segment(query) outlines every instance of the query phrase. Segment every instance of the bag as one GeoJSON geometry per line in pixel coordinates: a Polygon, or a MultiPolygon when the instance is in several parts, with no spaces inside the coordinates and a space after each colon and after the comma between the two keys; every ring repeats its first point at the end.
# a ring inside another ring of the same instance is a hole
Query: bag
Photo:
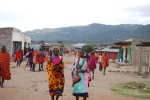
{"type": "Polygon", "coordinates": [[[74,77],[75,77],[73,80],[73,85],[80,81],[81,79],[79,75],[78,74],[77,72],[74,77]]]}

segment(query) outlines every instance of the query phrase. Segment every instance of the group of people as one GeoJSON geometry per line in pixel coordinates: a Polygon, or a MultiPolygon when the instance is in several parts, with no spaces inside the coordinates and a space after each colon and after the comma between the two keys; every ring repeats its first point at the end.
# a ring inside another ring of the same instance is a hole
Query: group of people
{"type": "Polygon", "coordinates": [[[45,64],[50,57],[51,55],[52,57],[52,53],[51,49],[48,53],[41,49],[39,49],[39,51],[32,49],[28,49],[26,53],[27,54],[23,54],[23,50],[22,49],[18,49],[18,51],[17,49],[14,55],[14,60],[16,63],[16,67],[20,66],[18,67],[20,67],[21,63],[25,58],[27,62],[26,66],[28,66],[29,64],[30,70],[30,71],[34,71],[35,73],[35,67],[38,63],[39,64],[39,68],[38,71],[44,71],[45,64]]]}
{"type": "Polygon", "coordinates": [[[80,95],[82,98],[83,96],[83,100],[87,100],[85,99],[88,97],[88,93],[89,81],[90,83],[91,79],[94,79],[94,71],[97,67],[96,66],[97,63],[99,63],[99,71],[102,71],[102,69],[104,70],[103,73],[105,76],[106,67],[110,66],[109,65],[109,59],[106,53],[105,52],[102,56],[97,52],[91,52],[90,54],[86,54],[86,56],[84,50],[79,50],[79,52],[74,52],[75,58],[75,59],[72,70],[72,80],[74,84],[73,85],[73,95],[76,96],[76,100],[79,100],[80,95]],[[80,78],[79,82],[78,80],[77,82],[78,78],[78,75],[80,78]],[[90,72],[92,72],[92,75],[90,75],[90,72]]]}
{"type": "MultiPolygon", "coordinates": [[[[28,61],[30,65],[30,70],[34,71],[35,69],[35,64],[38,63],[39,63],[39,70],[43,70],[42,64],[45,58],[47,62],[46,69],[48,77],[48,82],[49,94],[51,95],[51,99],[54,100],[58,100],[60,95],[61,97],[64,90],[65,81],[64,72],[64,63],[63,58],[64,57],[60,56],[60,52],[58,48],[54,48],[50,56],[49,53],[45,54],[40,48],[39,52],[36,50],[30,49],[32,50],[28,51],[26,55],[24,56],[28,58],[28,61]]],[[[90,53],[90,55],[86,54],[86,56],[84,50],[83,51],[82,49],[78,51],[78,56],[75,58],[72,71],[72,80],[73,96],[75,96],[76,100],[79,100],[79,97],[83,97],[83,100],[86,100],[89,95],[88,92],[89,82],[91,81],[91,77],[90,72],[93,72],[92,79],[94,79],[94,71],[96,68],[96,63],[95,53],[93,52],[90,53]],[[75,80],[78,78],[75,76],[78,76],[79,80],[74,83],[74,79],[75,80]]],[[[10,68],[10,57],[8,52],[7,52],[5,47],[4,46],[1,48],[0,57],[0,86],[3,87],[4,80],[9,80],[11,79],[10,68]]],[[[101,64],[105,72],[107,66],[109,65],[108,62],[109,59],[108,58],[106,54],[105,52],[101,58],[101,64]]],[[[16,53],[16,56],[18,56],[18,54],[22,54],[23,53],[18,53],[17,55],[18,50],[16,53]]],[[[16,61],[20,60],[22,59],[16,59],[16,61]]],[[[21,50],[19,51],[21,52],[21,50]]],[[[20,62],[22,61],[18,61],[20,62]]]]}

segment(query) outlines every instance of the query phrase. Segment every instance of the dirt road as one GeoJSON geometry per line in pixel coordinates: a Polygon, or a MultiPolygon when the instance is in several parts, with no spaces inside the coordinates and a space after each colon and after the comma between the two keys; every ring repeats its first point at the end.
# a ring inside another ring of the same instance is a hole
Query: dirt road
{"type": "MultiPolygon", "coordinates": [[[[37,71],[38,69],[38,65],[36,66],[36,72],[33,72],[29,71],[29,67],[28,66],[24,72],[25,62],[23,62],[20,68],[14,68],[15,65],[14,62],[11,62],[11,69],[12,79],[9,81],[5,81],[4,88],[0,88],[0,100],[51,100],[48,91],[47,74],[45,71],[39,72],[37,71]]],[[[119,69],[115,67],[116,65],[112,63],[111,63],[107,70],[106,75],[103,75],[102,72],[100,72],[98,71],[98,67],[95,71],[95,79],[90,82],[89,92],[89,96],[88,100],[144,100],[146,99],[141,99],[123,96],[115,95],[117,94],[112,93],[111,88],[112,85],[119,82],[132,82],[130,81],[143,82],[150,83],[150,78],[143,78],[135,76],[133,73],[134,70],[133,67],[125,66],[119,69]],[[114,72],[108,72],[108,70],[114,70],[127,71],[131,71],[131,73],[119,72],[118,73],[114,72]]],[[[65,66],[65,87],[64,92],[62,97],[60,97],[60,100],[75,100],[75,97],[72,96],[71,77],[71,73],[72,63],[74,59],[74,56],[72,55],[66,55],[64,56],[65,66]]]]}

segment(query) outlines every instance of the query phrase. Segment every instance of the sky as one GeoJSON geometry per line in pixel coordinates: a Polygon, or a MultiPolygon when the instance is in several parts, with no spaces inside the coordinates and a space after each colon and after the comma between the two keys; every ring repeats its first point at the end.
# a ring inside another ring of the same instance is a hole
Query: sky
{"type": "Polygon", "coordinates": [[[55,28],[72,26],[89,25],[87,24],[97,23],[110,25],[127,24],[144,24],[142,25],[150,24],[150,0],[0,0],[0,27],[14,27],[19,29],[24,32],[24,31],[28,31],[36,29],[49,28],[55,28]]]}

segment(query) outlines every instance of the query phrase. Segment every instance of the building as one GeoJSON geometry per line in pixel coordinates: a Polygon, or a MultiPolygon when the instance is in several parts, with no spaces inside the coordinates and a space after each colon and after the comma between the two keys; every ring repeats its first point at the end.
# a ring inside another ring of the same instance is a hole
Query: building
{"type": "Polygon", "coordinates": [[[62,43],[43,43],[45,44],[41,44],[41,48],[47,51],[52,50],[55,48],[57,48],[61,51],[63,51],[65,49],[65,45],[62,43]]]}
{"type": "Polygon", "coordinates": [[[98,51],[100,54],[106,53],[108,55],[109,59],[114,59],[112,58],[117,59],[118,59],[118,55],[119,49],[112,49],[111,47],[107,47],[107,48],[102,49],[98,51]]]}
{"type": "Polygon", "coordinates": [[[83,49],[82,48],[83,46],[87,44],[84,43],[79,43],[71,45],[73,46],[73,50],[83,49]]]}
{"type": "Polygon", "coordinates": [[[145,66],[145,72],[147,75],[149,71],[150,74],[150,52],[146,54],[144,58],[145,58],[144,64],[143,65],[142,61],[143,63],[142,58],[143,60],[142,55],[143,55],[142,50],[145,48],[147,48],[147,50],[150,49],[150,41],[148,42],[142,42],[136,45],[137,46],[140,48],[140,65],[138,69],[139,69],[139,73],[141,73],[142,69],[142,66],[145,66]],[[148,49],[148,47],[149,47],[149,48],[148,49]],[[147,54],[148,54],[148,55],[147,56],[147,54]]]}
{"type": "Polygon", "coordinates": [[[28,48],[30,46],[31,42],[31,37],[27,36],[29,35],[22,34],[21,30],[11,27],[7,27],[5,28],[0,28],[0,39],[1,43],[0,41],[0,46],[6,46],[7,51],[9,52],[10,56],[15,53],[15,52],[17,49],[21,49],[21,47],[23,51],[25,49],[23,48],[28,48]]]}
{"type": "Polygon", "coordinates": [[[150,46],[144,47],[144,48],[141,46],[136,46],[139,44],[143,42],[150,42],[150,40],[133,39],[130,39],[128,40],[123,41],[119,42],[113,44],[116,45],[120,45],[119,53],[118,58],[118,60],[132,65],[135,67],[138,66],[144,66],[148,63],[147,58],[148,55],[150,55],[150,46]]]}

